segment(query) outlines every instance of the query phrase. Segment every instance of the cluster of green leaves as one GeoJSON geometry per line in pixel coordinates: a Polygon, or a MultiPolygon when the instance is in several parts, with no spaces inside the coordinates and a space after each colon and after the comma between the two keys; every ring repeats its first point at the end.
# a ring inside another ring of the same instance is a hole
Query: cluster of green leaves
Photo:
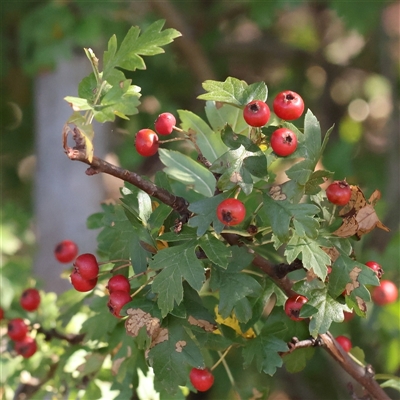
{"type": "MultiPolygon", "coordinates": [[[[349,240],[332,236],[332,210],[319,186],[331,172],[314,170],[327,142],[329,131],[322,142],[319,123],[310,110],[306,113],[303,131],[284,121],[299,137],[299,147],[289,159],[294,163],[285,171],[290,179],[283,185],[275,185],[274,163],[281,162],[269,149],[263,151],[251,138],[251,129],[243,120],[241,108],[254,98],[266,100],[267,89],[264,83],[250,85],[231,77],[224,82],[205,82],[204,87],[211,91],[201,96],[206,100],[206,112],[209,123],[187,110],[178,111],[182,129],[195,137],[197,147],[212,165],[209,169],[184,153],[160,148],[160,159],[167,168],[156,174],[154,183],[174,194],[196,198],[189,206],[192,216],[184,227],[177,229],[178,214],[167,205],[161,204],[139,189],[126,184],[121,193],[121,204],[105,206],[104,212],[91,217],[89,226],[103,229],[99,235],[99,251],[105,259],[129,259],[132,264],[123,271],[128,276],[135,276],[133,287],[138,289],[133,301],[125,306],[125,310],[142,310],[149,318],[159,321],[168,334],[161,341],[146,330],[123,344],[128,348],[133,345],[143,352],[137,368],[143,368],[143,357],[154,368],[156,389],[166,395],[177,394],[178,386],[189,385],[188,374],[191,367],[211,366],[218,357],[218,352],[231,346],[242,354],[245,368],[254,362],[258,371],[272,375],[284,363],[280,353],[288,350],[286,343],[293,335],[314,336],[327,331],[332,323],[344,321],[343,311],[354,310],[364,316],[363,304],[371,299],[365,285],[378,285],[376,275],[365,266],[351,259],[352,247],[349,240]],[[291,263],[299,257],[305,269],[296,273],[294,290],[310,299],[301,314],[311,318],[309,325],[300,323],[301,329],[283,313],[283,306],[286,296],[269,278],[252,267],[253,255],[249,249],[261,255],[274,254],[275,260],[291,263]],[[226,229],[217,218],[215,209],[221,200],[232,195],[238,189],[248,212],[245,221],[234,229],[226,229]],[[233,233],[242,238],[240,245],[228,245],[223,233],[233,233]],[[273,311],[266,319],[262,312],[274,294],[277,300],[273,311]],[[355,286],[350,295],[343,298],[342,293],[349,282],[355,286]],[[246,229],[249,224],[257,225],[259,232],[250,235],[246,229]],[[335,249],[337,256],[333,262],[326,249],[335,249]],[[327,268],[331,264],[334,269],[328,281],[327,268]],[[283,246],[283,259],[275,254],[283,246]],[[254,336],[245,337],[250,328],[254,336]],[[350,274],[357,269],[356,279],[350,274]],[[216,188],[222,193],[214,195],[216,188]]],[[[314,351],[310,349],[287,358],[291,371],[304,368],[306,361],[314,351]]],[[[101,316],[95,315],[84,324],[97,327],[86,334],[87,340],[99,339],[99,332],[111,334],[106,324],[99,331],[98,322],[101,316]]],[[[258,141],[267,142],[271,128],[259,133],[258,141]]],[[[123,363],[133,363],[128,356],[123,363]]]]}
{"type": "Polygon", "coordinates": [[[153,56],[164,52],[161,46],[168,44],[181,34],[172,28],[162,30],[165,21],[159,20],[148,27],[141,33],[139,27],[131,27],[118,48],[116,35],[112,36],[108,42],[108,47],[103,56],[103,70],[99,70],[99,61],[91,48],[84,50],[91,64],[93,72],[82,80],[78,88],[78,97],[68,96],[64,99],[69,102],[74,112],[67,122],[75,125],[84,136],[87,156],[91,161],[93,150],[92,140],[94,135],[92,124],[93,118],[99,122],[114,121],[116,116],[128,120],[128,115],[137,115],[141,88],[133,84],[131,79],[126,79],[123,69],[129,71],[147,68],[142,56],[153,56]]]}

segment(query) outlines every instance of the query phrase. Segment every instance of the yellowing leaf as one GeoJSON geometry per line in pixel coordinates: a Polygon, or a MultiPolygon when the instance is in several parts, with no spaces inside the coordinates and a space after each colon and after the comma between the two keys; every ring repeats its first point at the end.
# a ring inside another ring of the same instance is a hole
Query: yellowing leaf
{"type": "MultiPolygon", "coordinates": [[[[253,329],[251,328],[246,331],[247,332],[242,332],[241,328],[240,327],[239,322],[235,316],[233,315],[226,318],[223,318],[218,312],[218,306],[215,307],[216,321],[217,323],[225,325],[230,327],[235,330],[238,334],[248,339],[256,337],[256,335],[253,329]]],[[[216,334],[221,334],[221,333],[218,329],[213,331],[216,334]]]]}

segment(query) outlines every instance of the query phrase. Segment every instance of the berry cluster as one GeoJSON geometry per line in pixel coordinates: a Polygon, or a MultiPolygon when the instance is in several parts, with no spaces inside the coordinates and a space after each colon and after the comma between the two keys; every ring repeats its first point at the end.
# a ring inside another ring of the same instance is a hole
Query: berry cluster
{"type": "MultiPolygon", "coordinates": [[[[7,326],[7,334],[14,343],[14,351],[19,355],[25,358],[29,358],[35,354],[37,350],[37,343],[35,338],[30,333],[30,327],[23,318],[18,318],[9,319],[7,326]]],[[[20,305],[25,311],[32,312],[38,310],[41,300],[40,292],[34,288],[27,288],[22,293],[19,300],[20,305]]],[[[0,320],[4,320],[4,310],[0,307],[0,320]]]]}
{"type": "MultiPolygon", "coordinates": [[[[275,98],[273,102],[273,109],[276,116],[282,120],[291,121],[300,118],[304,110],[304,101],[300,95],[292,91],[287,90],[279,93],[275,98]]],[[[298,142],[296,134],[291,130],[284,127],[280,127],[273,132],[270,139],[270,145],[275,154],[281,157],[285,157],[291,155],[296,151],[298,142]]],[[[243,117],[249,126],[256,128],[260,128],[264,126],[268,123],[271,114],[270,109],[266,103],[260,100],[253,100],[244,107],[243,117]]]]}
{"type": "Polygon", "coordinates": [[[147,157],[154,155],[157,153],[159,146],[159,139],[156,133],[157,132],[160,135],[170,135],[175,128],[176,122],[175,117],[170,113],[165,112],[159,115],[156,120],[154,124],[155,128],[156,132],[147,128],[139,130],[136,135],[135,143],[136,151],[141,155],[147,157]]]}

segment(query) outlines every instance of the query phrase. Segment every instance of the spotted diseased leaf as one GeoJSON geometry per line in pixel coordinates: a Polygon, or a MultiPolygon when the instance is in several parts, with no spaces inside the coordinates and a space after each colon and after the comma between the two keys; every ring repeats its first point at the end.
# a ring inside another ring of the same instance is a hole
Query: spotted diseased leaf
{"type": "Polygon", "coordinates": [[[186,280],[190,286],[196,290],[200,290],[205,280],[204,267],[197,257],[195,251],[198,245],[197,241],[191,241],[178,246],[170,247],[158,252],[148,266],[155,271],[161,270],[155,278],[152,285],[152,292],[158,295],[158,305],[164,318],[175,306],[175,302],[178,306],[183,298],[183,292],[182,279],[186,280]]]}
{"type": "Polygon", "coordinates": [[[187,384],[189,367],[204,368],[204,361],[200,350],[191,338],[187,331],[187,327],[183,327],[181,319],[169,317],[163,321],[162,328],[168,332],[168,338],[154,346],[148,353],[148,361],[154,370],[155,378],[154,383],[156,391],[167,391],[170,395],[174,395],[177,391],[179,386],[184,386],[187,384]]]}
{"type": "Polygon", "coordinates": [[[268,93],[267,87],[264,82],[259,82],[249,85],[244,81],[229,76],[224,82],[210,80],[206,80],[202,85],[204,89],[208,92],[197,97],[203,100],[207,100],[230,104],[239,107],[243,107],[251,101],[254,100],[259,100],[266,101],[268,93]]]}
{"type": "Polygon", "coordinates": [[[374,271],[373,271],[365,265],[353,260],[349,257],[347,255],[341,254],[336,260],[332,266],[332,271],[329,277],[328,291],[333,298],[336,298],[344,292],[346,296],[346,302],[352,309],[353,307],[358,315],[365,316],[367,308],[366,306],[366,302],[370,301],[370,294],[365,285],[379,285],[379,281],[374,271]]]}
{"type": "Polygon", "coordinates": [[[242,353],[244,360],[244,367],[248,367],[254,361],[259,372],[263,372],[271,376],[275,374],[277,368],[282,366],[283,363],[282,358],[279,353],[288,351],[288,346],[283,340],[276,337],[282,331],[286,329],[284,323],[279,322],[270,326],[264,327],[256,338],[247,341],[242,353]]]}
{"type": "Polygon", "coordinates": [[[342,237],[350,237],[354,235],[359,239],[365,234],[371,232],[373,229],[378,228],[382,229],[388,232],[389,228],[384,225],[379,219],[374,208],[381,195],[379,190],[375,190],[367,201],[361,189],[357,186],[351,185],[351,197],[349,203],[340,210],[339,214],[343,219],[342,225],[332,234],[342,237]]]}

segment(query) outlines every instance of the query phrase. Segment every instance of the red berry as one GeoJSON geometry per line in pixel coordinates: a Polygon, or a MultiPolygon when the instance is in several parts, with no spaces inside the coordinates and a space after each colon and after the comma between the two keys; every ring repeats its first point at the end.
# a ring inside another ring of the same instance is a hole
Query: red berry
{"type": "Polygon", "coordinates": [[[292,154],[297,148],[298,143],[296,134],[292,131],[286,128],[280,128],[275,130],[272,135],[270,140],[272,149],[278,156],[287,156],[292,154]]]}
{"type": "Polygon", "coordinates": [[[381,266],[381,265],[374,261],[369,261],[365,263],[366,266],[373,270],[376,274],[379,280],[381,279],[384,272],[381,266]]]}
{"type": "Polygon", "coordinates": [[[350,351],[352,347],[352,343],[350,339],[345,336],[337,336],[335,339],[343,349],[345,352],[349,352],[350,351]]]}
{"type": "Polygon", "coordinates": [[[214,382],[214,377],[211,372],[207,369],[202,369],[192,368],[189,375],[190,380],[195,389],[201,392],[203,392],[209,390],[212,386],[214,382]]]}
{"type": "Polygon", "coordinates": [[[260,100],[254,100],[246,105],[243,111],[243,116],[248,125],[255,127],[261,127],[265,125],[268,121],[270,117],[270,110],[267,104],[260,100]]]}
{"type": "Polygon", "coordinates": [[[244,220],[246,212],[245,206],[241,201],[234,198],[229,198],[222,201],[218,206],[216,211],[217,217],[224,225],[231,226],[240,224],[244,220]]]}
{"type": "Polygon", "coordinates": [[[73,264],[76,271],[80,274],[83,279],[88,280],[94,279],[98,276],[99,270],[98,262],[96,258],[93,254],[89,253],[85,253],[78,256],[73,264]]]}
{"type": "Polygon", "coordinates": [[[348,183],[344,180],[342,181],[335,181],[328,186],[326,190],[326,194],[328,199],[331,203],[336,205],[343,206],[347,204],[350,200],[351,196],[351,189],[348,183]]]}
{"type": "Polygon", "coordinates": [[[291,91],[283,91],[278,94],[275,98],[273,102],[273,108],[276,115],[280,118],[286,120],[294,120],[299,118],[302,114],[304,110],[304,104],[303,100],[301,96],[295,92],[291,91]]]}
{"type": "Polygon", "coordinates": [[[110,278],[106,287],[108,290],[110,294],[115,291],[123,291],[129,293],[131,288],[130,287],[130,283],[128,279],[123,275],[118,274],[110,278]]]}
{"type": "Polygon", "coordinates": [[[398,289],[396,285],[392,281],[388,280],[381,280],[380,285],[373,288],[371,296],[374,303],[380,306],[384,306],[384,305],[392,303],[396,301],[398,297],[398,289]]]}
{"type": "Polygon", "coordinates": [[[60,262],[64,263],[68,263],[74,260],[78,253],[78,247],[75,242],[74,242],[70,240],[63,240],[63,241],[56,245],[54,252],[56,259],[60,262]]]}
{"type": "Polygon", "coordinates": [[[8,336],[13,340],[17,340],[15,341],[21,340],[26,336],[28,332],[28,328],[23,319],[19,318],[15,318],[15,319],[10,320],[8,324],[7,331],[8,336]]]}
{"type": "Polygon", "coordinates": [[[89,280],[82,278],[82,276],[74,269],[70,276],[71,282],[71,283],[75,289],[76,290],[80,292],[87,292],[91,290],[96,286],[98,278],[97,277],[93,279],[89,280]]]}
{"type": "Polygon", "coordinates": [[[171,134],[176,124],[176,120],[174,116],[170,113],[165,112],[159,115],[155,122],[155,129],[159,135],[167,135],[171,134]]]}
{"type": "Polygon", "coordinates": [[[35,354],[37,350],[37,344],[35,339],[29,336],[25,336],[24,338],[20,340],[15,342],[15,344],[14,348],[17,353],[25,358],[28,358],[35,354]]]}
{"type": "Polygon", "coordinates": [[[24,290],[20,298],[20,303],[22,308],[28,311],[32,311],[36,310],[39,306],[41,299],[40,295],[37,289],[33,288],[29,288],[29,289],[24,290]]]}
{"type": "Polygon", "coordinates": [[[143,129],[138,131],[136,135],[135,146],[138,153],[143,156],[151,156],[157,153],[159,145],[158,142],[158,138],[157,134],[153,131],[149,129],[143,129]]]}
{"type": "Polygon", "coordinates": [[[300,321],[304,318],[299,317],[300,311],[302,307],[308,300],[305,296],[299,295],[295,295],[293,296],[288,298],[285,303],[284,308],[285,312],[289,317],[290,318],[295,321],[300,321]]]}
{"type": "Polygon", "coordinates": [[[348,312],[344,311],[343,314],[344,312],[344,322],[347,322],[353,319],[355,315],[355,313],[353,312],[348,312]]]}
{"type": "Polygon", "coordinates": [[[111,293],[110,294],[109,300],[107,304],[110,312],[115,316],[119,318],[123,317],[119,314],[123,306],[131,301],[131,297],[130,297],[129,293],[128,293],[124,291],[115,291],[111,293]]]}
{"type": "Polygon", "coordinates": [[[4,318],[4,312],[3,308],[0,308],[0,320],[3,320],[4,318]]]}

